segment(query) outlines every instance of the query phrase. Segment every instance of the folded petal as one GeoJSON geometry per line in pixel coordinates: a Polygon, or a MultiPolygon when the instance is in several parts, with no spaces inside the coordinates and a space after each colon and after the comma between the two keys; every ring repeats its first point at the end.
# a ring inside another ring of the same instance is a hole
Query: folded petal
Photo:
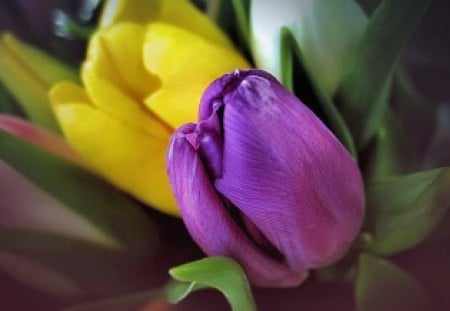
{"type": "Polygon", "coordinates": [[[235,80],[223,98],[223,126],[224,136],[222,177],[215,180],[216,189],[234,204],[263,234],[280,253],[284,255],[291,269],[318,267],[333,262],[343,255],[358,232],[363,218],[364,208],[363,187],[359,170],[355,162],[337,139],[313,113],[295,97],[289,93],[273,78],[269,79],[255,71],[245,72],[242,76],[235,74],[235,80]]]}
{"type": "Polygon", "coordinates": [[[185,223],[190,233],[203,250],[211,256],[228,256],[237,260],[243,267],[254,284],[265,286],[291,286],[299,284],[306,278],[307,273],[305,269],[290,270],[283,264],[261,252],[234,221],[222,202],[211,183],[200,158],[195,149],[189,141],[187,136],[195,134],[195,124],[187,124],[175,132],[171,141],[167,158],[167,165],[169,177],[185,223]]]}
{"type": "Polygon", "coordinates": [[[161,88],[146,99],[145,103],[147,107],[166,123],[175,128],[186,122],[191,122],[196,119],[197,107],[203,91],[212,80],[227,72],[240,68],[248,68],[249,66],[243,58],[233,50],[215,45],[201,37],[195,34],[174,26],[160,23],[152,23],[148,29],[144,49],[144,62],[147,69],[161,79],[161,88]]]}
{"type": "MultiPolygon", "coordinates": [[[[83,82],[87,89],[87,92],[91,95],[96,87],[90,84],[100,78],[110,81],[113,85],[124,93],[129,95],[132,99],[139,103],[147,96],[160,87],[160,83],[158,78],[145,70],[143,60],[143,52],[142,48],[144,43],[146,27],[142,25],[125,23],[121,23],[96,33],[91,39],[89,43],[86,60],[83,65],[82,72],[83,82]]],[[[113,104],[110,99],[105,104],[113,104]]]]}
{"type": "Polygon", "coordinates": [[[133,195],[145,203],[149,204],[160,210],[175,215],[179,212],[170,189],[165,171],[164,159],[169,138],[169,133],[165,139],[149,135],[130,126],[84,103],[73,102],[54,105],[54,110],[60,122],[66,138],[73,147],[94,170],[119,188],[133,195]]]}
{"type": "Polygon", "coordinates": [[[91,78],[86,88],[90,96],[93,106],[111,117],[120,121],[137,130],[142,131],[149,135],[162,139],[167,140],[172,130],[169,126],[166,125],[150,112],[147,108],[111,83],[109,80],[99,78],[94,75],[90,75],[91,78]]]}

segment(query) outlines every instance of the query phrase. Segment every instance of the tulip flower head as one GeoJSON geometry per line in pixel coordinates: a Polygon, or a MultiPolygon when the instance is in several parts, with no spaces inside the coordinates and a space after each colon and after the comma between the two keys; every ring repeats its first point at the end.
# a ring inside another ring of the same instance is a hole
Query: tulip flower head
{"type": "Polygon", "coordinates": [[[178,129],[172,137],[167,157],[167,166],[170,182],[186,225],[193,238],[208,255],[233,257],[242,265],[252,283],[257,286],[276,287],[296,286],[305,280],[309,269],[321,267],[331,264],[343,256],[358,233],[364,216],[364,191],[360,172],[355,161],[339,141],[314,113],[289,92],[270,74],[259,70],[249,70],[230,73],[214,81],[204,92],[200,105],[197,124],[185,124],[178,129]]]}

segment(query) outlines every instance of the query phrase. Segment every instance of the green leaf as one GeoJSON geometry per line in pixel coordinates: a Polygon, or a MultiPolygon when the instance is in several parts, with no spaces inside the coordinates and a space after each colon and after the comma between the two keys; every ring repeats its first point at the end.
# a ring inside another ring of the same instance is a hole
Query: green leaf
{"type": "Polygon", "coordinates": [[[380,4],[381,0],[356,0],[356,1],[366,13],[369,16],[375,11],[376,7],[380,4]]]}
{"type": "Polygon", "coordinates": [[[64,204],[74,212],[105,233],[120,245],[131,251],[139,252],[154,247],[156,240],[153,223],[141,207],[123,194],[80,167],[63,159],[50,154],[5,132],[0,129],[0,158],[52,196],[64,204]]]}
{"type": "Polygon", "coordinates": [[[196,282],[181,282],[175,281],[173,282],[172,282],[167,285],[165,290],[167,294],[167,300],[174,304],[176,304],[185,299],[189,294],[201,289],[208,288],[208,286],[203,284],[200,284],[196,282]]]}
{"type": "Polygon", "coordinates": [[[392,109],[388,109],[382,125],[378,130],[375,136],[364,152],[366,157],[362,166],[364,176],[366,181],[371,182],[393,176],[403,174],[408,171],[413,164],[418,162],[417,157],[409,141],[409,136],[399,118],[392,109]]]}
{"type": "MultiPolygon", "coordinates": [[[[350,131],[342,116],[335,106],[331,99],[311,77],[311,75],[305,67],[301,68],[304,70],[309,78],[308,80],[311,84],[313,90],[330,126],[336,135],[347,148],[352,155],[356,158],[357,156],[356,148],[350,131]]],[[[294,72],[294,56],[298,60],[297,64],[303,64],[302,53],[290,29],[285,27],[281,31],[281,80],[285,87],[291,91],[294,91],[294,84],[293,80],[294,72]]]]}
{"type": "MultiPolygon", "coordinates": [[[[430,138],[433,134],[436,124],[436,113],[437,115],[436,105],[431,102],[418,92],[409,77],[404,66],[398,66],[395,74],[394,95],[392,108],[392,112],[398,120],[398,126],[401,126],[407,135],[403,138],[408,145],[412,148],[413,159],[416,166],[411,168],[416,170],[421,168],[426,147],[430,142],[430,138]]],[[[435,165],[431,167],[436,167],[441,165],[435,165]]]]}
{"type": "Polygon", "coordinates": [[[450,204],[450,168],[440,168],[402,176],[388,178],[368,185],[367,196],[367,228],[373,235],[373,242],[370,250],[376,254],[385,255],[393,254],[413,247],[424,240],[435,228],[447,210],[450,204]]]}
{"type": "Polygon", "coordinates": [[[25,113],[34,123],[51,130],[58,132],[59,128],[51,110],[48,98],[48,91],[53,84],[61,80],[70,80],[75,82],[79,80],[77,71],[71,68],[44,52],[20,41],[11,34],[0,34],[0,80],[9,92],[17,101],[25,113]]]}
{"type": "Polygon", "coordinates": [[[249,12],[250,0],[232,0],[234,11],[236,15],[236,19],[239,31],[241,36],[247,47],[250,41],[249,20],[248,22],[249,12]]]}
{"type": "Polygon", "coordinates": [[[24,118],[24,113],[20,107],[15,101],[6,89],[4,85],[0,82],[0,113],[2,114],[6,114],[10,115],[17,116],[24,118]]]}
{"type": "Polygon", "coordinates": [[[30,72],[30,74],[38,76],[37,78],[47,85],[50,86],[62,80],[68,80],[77,83],[81,81],[77,69],[71,67],[47,53],[33,46],[21,41],[8,32],[2,35],[4,47],[20,61],[24,67],[26,67],[30,72]]]}
{"type": "Polygon", "coordinates": [[[394,77],[392,103],[386,110],[382,123],[375,136],[363,151],[363,170],[365,178],[369,182],[381,178],[413,172],[419,170],[449,165],[450,153],[446,153],[445,140],[449,138],[445,109],[441,111],[436,111],[435,105],[427,100],[416,90],[402,66],[397,66],[394,77]],[[427,153],[426,145],[435,147],[427,153]],[[438,129],[437,133],[433,138],[433,128],[438,129]]]}
{"type": "Polygon", "coordinates": [[[303,1],[281,0],[277,2],[277,10],[270,1],[251,1],[250,24],[252,53],[258,67],[268,71],[279,79],[283,78],[280,72],[283,59],[280,48],[282,29],[287,28],[292,34],[293,39],[297,44],[302,53],[302,66],[308,69],[309,76],[321,89],[327,96],[332,96],[335,92],[351,55],[350,54],[362,33],[367,22],[367,18],[359,6],[352,0],[331,1],[327,0],[303,1]]]}
{"type": "Polygon", "coordinates": [[[248,52],[250,43],[249,14],[250,0],[214,0],[208,1],[207,14],[232,38],[237,38],[241,46],[244,50],[244,52],[248,52]]]}
{"type": "Polygon", "coordinates": [[[432,302],[430,297],[423,287],[409,274],[388,261],[384,259],[379,258],[366,254],[361,254],[359,260],[358,265],[358,269],[355,281],[355,287],[356,305],[358,311],[395,311],[434,310],[431,307],[432,302]]]}
{"type": "Polygon", "coordinates": [[[430,4],[430,0],[383,0],[372,15],[358,45],[355,50],[347,71],[343,79],[336,95],[338,106],[349,125],[359,147],[364,147],[375,134],[379,128],[386,109],[388,96],[385,95],[390,85],[393,73],[403,49],[413,29],[430,4]]]}
{"type": "Polygon", "coordinates": [[[428,147],[425,154],[425,161],[424,165],[427,167],[450,165],[450,108],[447,104],[443,104],[438,107],[436,112],[434,133],[431,135],[431,139],[428,147]]]}
{"type": "Polygon", "coordinates": [[[169,271],[170,275],[181,284],[167,286],[166,294],[169,300],[176,303],[183,299],[191,292],[201,288],[210,287],[217,289],[223,293],[234,311],[251,311],[256,309],[250,287],[242,268],[234,261],[225,257],[211,257],[192,262],[173,268],[169,271]]]}

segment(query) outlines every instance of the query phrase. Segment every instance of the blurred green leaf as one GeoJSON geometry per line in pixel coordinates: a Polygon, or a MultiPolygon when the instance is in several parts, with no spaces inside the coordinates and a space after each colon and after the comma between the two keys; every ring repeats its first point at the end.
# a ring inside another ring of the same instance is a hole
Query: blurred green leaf
{"type": "Polygon", "coordinates": [[[381,0],[356,0],[356,1],[366,13],[369,16],[373,13],[377,6],[380,4],[381,0]]]}
{"type": "Polygon", "coordinates": [[[412,163],[417,163],[417,155],[410,144],[409,135],[404,128],[404,124],[402,124],[400,119],[391,108],[388,108],[381,126],[374,137],[371,142],[364,151],[364,164],[361,165],[365,179],[369,183],[374,181],[381,180],[385,178],[406,173],[412,165],[412,163]]]}
{"type": "Polygon", "coordinates": [[[2,40],[5,48],[28,70],[31,75],[36,75],[36,78],[40,80],[47,85],[50,86],[62,80],[66,80],[74,82],[80,82],[80,78],[77,69],[71,67],[47,53],[31,45],[21,41],[9,33],[2,34],[2,40]]]}
{"type": "Polygon", "coordinates": [[[66,205],[70,209],[107,234],[120,245],[131,251],[140,251],[153,248],[157,240],[155,234],[154,225],[142,208],[122,193],[108,185],[92,174],[70,162],[52,155],[5,132],[0,129],[0,158],[55,198],[66,205]]]}
{"type": "Polygon", "coordinates": [[[77,71],[71,68],[44,52],[20,41],[11,34],[0,34],[0,79],[10,93],[17,101],[28,117],[37,124],[54,131],[58,131],[59,128],[53,116],[50,106],[47,92],[53,84],[61,80],[65,80],[78,81],[78,75],[77,71]]]}
{"type": "Polygon", "coordinates": [[[225,296],[234,311],[249,311],[256,310],[256,308],[248,281],[241,267],[234,261],[225,257],[211,257],[192,262],[173,268],[169,271],[170,275],[181,284],[173,284],[167,287],[166,294],[170,302],[176,303],[183,299],[191,292],[201,288],[212,287],[222,292],[225,296]]]}
{"type": "Polygon", "coordinates": [[[368,254],[361,254],[359,258],[357,275],[355,281],[355,287],[356,305],[358,311],[406,311],[433,310],[431,298],[422,286],[410,275],[387,260],[375,257],[368,254]]]}
{"type": "Polygon", "coordinates": [[[281,82],[289,91],[294,92],[293,71],[294,64],[293,59],[295,57],[301,58],[299,46],[296,43],[295,38],[290,29],[286,27],[281,29],[280,50],[280,76],[281,82]]]}
{"type": "Polygon", "coordinates": [[[378,130],[385,112],[387,104],[386,88],[390,87],[392,76],[402,51],[414,27],[430,5],[430,0],[384,0],[377,7],[371,17],[359,43],[356,48],[347,70],[336,95],[338,106],[349,125],[359,147],[365,146],[378,130]]]}
{"type": "Polygon", "coordinates": [[[247,47],[249,46],[250,39],[249,38],[250,34],[249,25],[249,20],[248,22],[249,14],[250,0],[232,0],[234,11],[236,15],[236,20],[240,34],[247,47]]]}
{"type": "MultiPolygon", "coordinates": [[[[438,112],[436,110],[436,105],[428,100],[421,94],[417,91],[405,69],[404,66],[398,66],[395,74],[392,104],[391,106],[392,112],[398,120],[398,126],[401,126],[407,135],[403,138],[410,147],[413,154],[413,161],[411,169],[416,170],[423,168],[423,159],[426,147],[430,142],[430,138],[433,134],[436,124],[436,116],[438,112]]],[[[434,165],[435,168],[440,165],[434,165]]]]}
{"type": "MultiPolygon", "coordinates": [[[[356,148],[350,131],[342,116],[335,106],[331,99],[315,82],[314,79],[309,78],[308,81],[309,81],[318,100],[328,122],[330,126],[337,136],[353,156],[357,156],[356,148]]],[[[281,80],[285,87],[289,89],[292,93],[294,90],[294,57],[297,58],[299,64],[303,64],[302,59],[302,52],[289,28],[283,27],[281,35],[281,43],[280,47],[281,51],[281,80]]],[[[311,75],[306,68],[302,68],[308,77],[311,77],[311,75]]],[[[302,98],[301,94],[299,97],[302,98]]]]}
{"type": "Polygon", "coordinates": [[[250,41],[249,18],[250,0],[211,0],[213,1],[208,1],[207,14],[232,38],[237,40],[243,50],[247,53],[249,49],[250,41]]]}
{"type": "Polygon", "coordinates": [[[450,106],[445,104],[441,104],[435,112],[436,116],[434,119],[435,122],[434,133],[431,135],[429,145],[425,153],[424,166],[428,168],[438,166],[445,166],[450,165],[450,106]]]}
{"type": "Polygon", "coordinates": [[[75,38],[87,40],[91,37],[95,30],[96,27],[83,25],[79,24],[72,19],[68,14],[61,10],[55,10],[53,18],[53,22],[55,26],[55,32],[58,36],[66,38],[75,38]]]}
{"type": "Polygon", "coordinates": [[[0,81],[0,113],[2,114],[6,114],[15,116],[24,117],[24,113],[20,107],[15,101],[6,89],[4,85],[0,81]]]}
{"type": "Polygon", "coordinates": [[[363,152],[363,171],[367,181],[371,181],[395,175],[403,174],[420,170],[449,165],[450,153],[446,151],[445,140],[449,141],[448,123],[445,111],[445,107],[441,110],[436,110],[435,105],[427,100],[416,90],[403,67],[398,65],[394,75],[393,94],[389,106],[386,110],[380,127],[363,152]]]}
{"type": "Polygon", "coordinates": [[[371,246],[371,252],[382,255],[390,255],[415,246],[426,238],[435,228],[447,210],[450,204],[450,168],[441,168],[402,176],[388,178],[368,185],[367,196],[367,229],[373,233],[373,242],[371,246]]]}

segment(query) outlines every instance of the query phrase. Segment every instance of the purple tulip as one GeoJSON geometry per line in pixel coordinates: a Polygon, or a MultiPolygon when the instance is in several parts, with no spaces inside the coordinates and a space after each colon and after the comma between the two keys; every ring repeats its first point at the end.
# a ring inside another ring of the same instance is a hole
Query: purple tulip
{"type": "Polygon", "coordinates": [[[167,162],[169,178],[182,214],[183,219],[191,235],[206,254],[213,256],[228,256],[238,261],[243,267],[252,283],[257,286],[278,287],[296,286],[305,280],[309,269],[329,265],[343,256],[358,233],[364,216],[364,195],[363,184],[358,166],[345,148],[323,123],[303,104],[294,96],[282,87],[274,77],[260,70],[249,70],[230,73],[213,82],[206,90],[200,103],[198,124],[185,124],[174,133],[170,145],[167,162]]]}

